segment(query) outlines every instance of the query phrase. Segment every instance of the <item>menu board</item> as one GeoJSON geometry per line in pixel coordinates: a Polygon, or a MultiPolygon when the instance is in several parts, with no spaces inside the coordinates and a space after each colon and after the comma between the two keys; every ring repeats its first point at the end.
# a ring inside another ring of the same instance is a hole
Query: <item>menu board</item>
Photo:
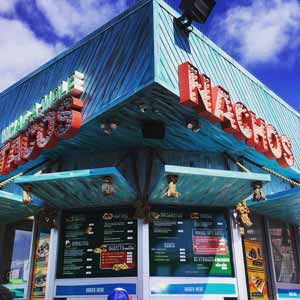
{"type": "Polygon", "coordinates": [[[187,276],[191,277],[196,276],[208,277],[209,276],[220,276],[228,277],[232,276],[232,271],[231,254],[229,246],[229,240],[227,222],[224,213],[212,213],[193,209],[189,209],[173,208],[175,209],[161,210],[157,209],[152,211],[152,221],[149,228],[150,232],[150,272],[151,276],[187,276]]]}
{"type": "Polygon", "coordinates": [[[246,265],[248,281],[248,287],[250,298],[250,300],[268,300],[268,293],[267,289],[265,272],[264,265],[263,250],[262,243],[258,241],[248,240],[244,240],[244,248],[246,259],[246,265]]]}
{"type": "Polygon", "coordinates": [[[58,268],[58,277],[63,278],[79,278],[102,277],[129,276],[136,276],[137,272],[137,221],[131,218],[132,212],[125,210],[115,210],[109,209],[104,211],[94,212],[65,214],[63,218],[63,226],[60,253],[60,262],[58,268]]]}
{"type": "Polygon", "coordinates": [[[32,286],[32,291],[31,300],[43,300],[45,299],[48,264],[49,253],[50,233],[39,233],[35,257],[32,286]]]}

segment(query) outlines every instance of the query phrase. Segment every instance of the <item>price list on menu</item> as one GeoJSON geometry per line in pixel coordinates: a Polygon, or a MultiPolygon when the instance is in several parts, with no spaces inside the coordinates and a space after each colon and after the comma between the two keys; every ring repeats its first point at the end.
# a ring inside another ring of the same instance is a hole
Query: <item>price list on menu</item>
{"type": "Polygon", "coordinates": [[[63,220],[63,231],[61,240],[60,255],[60,261],[58,271],[58,278],[74,278],[97,277],[134,276],[136,276],[137,260],[137,225],[136,221],[130,217],[130,213],[126,210],[120,211],[108,210],[94,213],[65,214],[63,220]]]}
{"type": "Polygon", "coordinates": [[[150,270],[151,276],[225,276],[232,276],[231,253],[230,254],[228,231],[226,218],[223,213],[210,213],[198,211],[177,209],[163,210],[156,210],[152,211],[152,221],[150,225],[150,270]]]}

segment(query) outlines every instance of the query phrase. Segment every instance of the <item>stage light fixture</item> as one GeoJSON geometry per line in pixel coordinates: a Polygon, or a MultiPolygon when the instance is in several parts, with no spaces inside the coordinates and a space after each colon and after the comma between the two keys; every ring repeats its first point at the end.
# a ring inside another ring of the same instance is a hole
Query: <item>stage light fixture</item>
{"type": "Polygon", "coordinates": [[[108,135],[112,134],[112,132],[118,128],[118,126],[117,122],[113,121],[107,121],[109,122],[105,122],[101,123],[101,126],[100,126],[104,133],[108,135]]]}
{"type": "Polygon", "coordinates": [[[191,27],[193,21],[195,21],[201,23],[205,23],[216,3],[216,1],[214,0],[182,0],[179,6],[183,13],[181,17],[175,19],[175,20],[179,27],[181,27],[184,31],[189,32],[193,31],[192,25],[191,27]]]}
{"type": "Polygon", "coordinates": [[[190,131],[191,129],[194,133],[198,133],[200,131],[201,127],[201,126],[197,120],[191,120],[187,122],[186,126],[190,131]]]}
{"type": "Polygon", "coordinates": [[[238,223],[238,213],[236,209],[233,209],[232,214],[234,227],[237,227],[238,223]]]}
{"type": "Polygon", "coordinates": [[[138,105],[141,113],[146,113],[148,110],[149,109],[147,105],[143,103],[142,103],[138,105]]]}

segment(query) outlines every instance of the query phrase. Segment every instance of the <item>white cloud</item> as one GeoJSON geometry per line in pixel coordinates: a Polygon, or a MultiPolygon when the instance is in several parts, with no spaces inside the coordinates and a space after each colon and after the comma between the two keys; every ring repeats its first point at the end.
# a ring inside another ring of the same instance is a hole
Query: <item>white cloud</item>
{"type": "Polygon", "coordinates": [[[23,22],[16,20],[10,20],[1,18],[0,21],[1,36],[0,34],[0,71],[1,75],[0,86],[0,90],[4,89],[29,73],[54,56],[60,51],[62,46],[58,44],[54,46],[46,43],[38,39],[34,34],[23,22]]]}
{"type": "MultiPolygon", "coordinates": [[[[20,0],[0,0],[0,70],[1,74],[0,85],[0,91],[4,89],[34,70],[62,51],[66,46],[62,43],[50,44],[38,38],[26,23],[18,18],[15,8],[17,4],[20,0]]],[[[106,0],[36,0],[37,7],[45,16],[54,29],[56,34],[61,38],[66,37],[70,38],[74,41],[78,40],[88,33],[97,28],[110,19],[117,15],[127,7],[126,0],[116,0],[114,1],[106,0]]],[[[22,3],[30,4],[30,1],[22,3]]]]}
{"type": "Polygon", "coordinates": [[[15,10],[15,4],[19,1],[17,0],[0,0],[0,13],[11,14],[13,14],[15,10]]]}
{"type": "Polygon", "coordinates": [[[118,14],[126,8],[126,0],[107,1],[91,0],[80,0],[76,1],[60,0],[37,0],[36,2],[38,7],[44,14],[54,29],[57,35],[61,37],[68,37],[77,40],[97,28],[110,19],[118,14]]]}
{"type": "MultiPolygon", "coordinates": [[[[236,6],[231,8],[222,16],[218,19],[215,33],[218,41],[226,48],[236,52],[244,63],[248,64],[270,62],[278,62],[284,51],[288,51],[299,50],[300,42],[300,6],[298,0],[272,0],[268,1],[254,0],[250,6],[236,6]]],[[[293,59],[285,57],[284,62],[289,61],[293,61],[293,59]]]]}

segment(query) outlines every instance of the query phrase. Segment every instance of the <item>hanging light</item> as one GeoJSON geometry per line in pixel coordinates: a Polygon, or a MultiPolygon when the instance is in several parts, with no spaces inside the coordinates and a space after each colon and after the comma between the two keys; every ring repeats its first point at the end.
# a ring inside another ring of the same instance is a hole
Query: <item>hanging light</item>
{"type": "Polygon", "coordinates": [[[238,213],[236,209],[233,209],[232,214],[233,220],[235,227],[238,223],[238,213]]]}
{"type": "Polygon", "coordinates": [[[112,196],[113,195],[115,191],[113,185],[113,181],[111,176],[106,176],[103,178],[102,185],[102,189],[101,187],[102,192],[105,197],[110,196],[112,196]]]}
{"type": "Polygon", "coordinates": [[[188,121],[186,125],[186,127],[195,133],[199,132],[201,128],[201,126],[197,120],[190,120],[192,121],[188,121]]]}
{"type": "Polygon", "coordinates": [[[57,228],[57,220],[58,214],[55,208],[47,207],[43,207],[40,211],[38,217],[38,222],[43,226],[50,229],[55,228],[57,228]]]}
{"type": "Polygon", "coordinates": [[[146,113],[148,111],[149,107],[144,103],[139,103],[141,104],[138,104],[139,109],[141,113],[146,113]]]}
{"type": "Polygon", "coordinates": [[[101,123],[101,126],[100,126],[104,133],[108,135],[112,134],[112,132],[118,128],[118,126],[117,122],[113,121],[109,121],[101,123]]]}

